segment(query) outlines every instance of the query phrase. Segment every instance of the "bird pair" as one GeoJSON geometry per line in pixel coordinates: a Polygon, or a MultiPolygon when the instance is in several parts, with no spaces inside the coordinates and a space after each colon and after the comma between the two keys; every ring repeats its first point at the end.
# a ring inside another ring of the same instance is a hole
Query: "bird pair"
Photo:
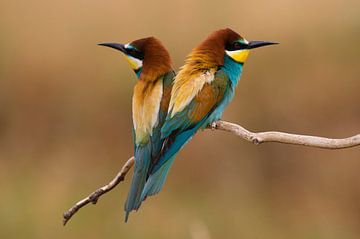
{"type": "Polygon", "coordinates": [[[242,72],[243,66],[251,49],[277,43],[260,41],[248,41],[232,30],[227,28],[215,31],[211,34],[187,56],[185,63],[176,75],[172,68],[169,53],[158,39],[151,37],[140,39],[124,45],[116,43],[103,43],[98,45],[110,47],[122,52],[137,76],[137,82],[134,88],[132,103],[132,113],[135,151],[134,155],[135,159],[134,172],[129,193],[125,204],[126,220],[132,210],[138,210],[143,200],[159,192],[162,188],[170,168],[176,156],[181,149],[193,136],[199,129],[204,128],[213,122],[220,119],[225,108],[233,98],[235,89],[242,72]]]}

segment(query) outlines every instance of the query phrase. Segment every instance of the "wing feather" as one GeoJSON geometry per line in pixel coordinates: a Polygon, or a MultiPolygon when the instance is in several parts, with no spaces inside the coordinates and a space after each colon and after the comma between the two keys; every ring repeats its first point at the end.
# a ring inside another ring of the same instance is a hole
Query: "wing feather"
{"type": "Polygon", "coordinates": [[[169,112],[173,117],[177,113],[183,110],[194,98],[203,88],[204,84],[212,82],[214,80],[214,76],[215,70],[206,70],[208,71],[198,73],[193,75],[189,77],[189,79],[185,81],[180,78],[175,79],[175,82],[172,90],[170,103],[169,106],[169,112]]]}
{"type": "Polygon", "coordinates": [[[138,81],[134,89],[133,102],[133,122],[135,134],[135,142],[137,145],[144,144],[148,142],[149,138],[152,134],[153,128],[158,124],[160,105],[162,97],[163,91],[163,81],[164,80],[160,79],[154,82],[150,82],[138,81]]]}
{"type": "MultiPolygon", "coordinates": [[[[229,83],[226,75],[221,71],[219,71],[212,77],[214,80],[204,83],[199,91],[183,109],[183,110],[174,113],[174,111],[170,112],[173,114],[168,114],[167,118],[162,128],[162,138],[166,138],[168,136],[174,131],[179,130],[183,131],[194,126],[195,125],[200,122],[209,115],[223,98],[224,95],[229,83]]],[[[171,107],[169,110],[171,111],[171,107]]]]}

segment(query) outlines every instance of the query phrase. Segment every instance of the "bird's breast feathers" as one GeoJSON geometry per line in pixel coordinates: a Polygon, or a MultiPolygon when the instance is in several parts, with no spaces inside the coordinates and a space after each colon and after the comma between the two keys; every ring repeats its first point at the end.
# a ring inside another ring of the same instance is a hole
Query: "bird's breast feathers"
{"type": "Polygon", "coordinates": [[[160,79],[154,82],[146,82],[141,80],[137,82],[134,89],[133,102],[132,106],[133,116],[133,122],[135,134],[135,142],[137,145],[145,143],[149,140],[149,136],[151,136],[153,128],[158,124],[159,112],[163,91],[163,81],[164,80],[160,79]]]}
{"type": "Polygon", "coordinates": [[[215,69],[210,69],[205,71],[194,73],[190,75],[184,67],[178,74],[175,79],[171,94],[171,98],[169,106],[169,111],[171,118],[177,113],[183,110],[194,98],[203,88],[206,83],[211,83],[214,79],[215,69]]]}

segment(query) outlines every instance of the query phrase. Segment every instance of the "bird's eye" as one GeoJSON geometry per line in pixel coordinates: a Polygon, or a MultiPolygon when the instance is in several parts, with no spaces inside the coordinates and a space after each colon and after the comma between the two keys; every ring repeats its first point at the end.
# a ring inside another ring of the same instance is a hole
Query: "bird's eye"
{"type": "Polygon", "coordinates": [[[234,42],[232,47],[233,47],[234,50],[239,50],[248,48],[247,47],[247,45],[243,43],[237,42],[238,41],[234,42]]]}
{"type": "Polygon", "coordinates": [[[234,51],[238,50],[247,49],[248,45],[244,43],[238,42],[240,41],[236,41],[232,43],[231,43],[226,46],[226,50],[230,51],[234,51]]]}
{"type": "Polygon", "coordinates": [[[239,42],[235,42],[234,44],[233,42],[233,48],[236,49],[240,49],[241,46],[239,42]]]}
{"type": "Polygon", "coordinates": [[[144,56],[143,57],[143,53],[133,48],[129,48],[125,51],[127,51],[127,54],[138,59],[142,60],[144,56]]]}
{"type": "Polygon", "coordinates": [[[132,48],[128,49],[127,48],[127,52],[128,54],[134,56],[132,55],[136,54],[135,50],[132,48]]]}

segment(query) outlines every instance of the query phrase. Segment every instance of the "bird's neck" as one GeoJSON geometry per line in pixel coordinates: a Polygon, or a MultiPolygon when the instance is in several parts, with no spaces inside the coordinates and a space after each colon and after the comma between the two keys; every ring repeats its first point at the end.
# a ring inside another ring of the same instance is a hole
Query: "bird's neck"
{"type": "Polygon", "coordinates": [[[136,70],[134,70],[135,73],[138,79],[140,78],[142,71],[142,67],[136,70]]]}
{"type": "Polygon", "coordinates": [[[225,54],[223,66],[221,68],[228,76],[234,88],[236,86],[240,78],[242,72],[243,66],[243,64],[235,61],[225,54]]]}

